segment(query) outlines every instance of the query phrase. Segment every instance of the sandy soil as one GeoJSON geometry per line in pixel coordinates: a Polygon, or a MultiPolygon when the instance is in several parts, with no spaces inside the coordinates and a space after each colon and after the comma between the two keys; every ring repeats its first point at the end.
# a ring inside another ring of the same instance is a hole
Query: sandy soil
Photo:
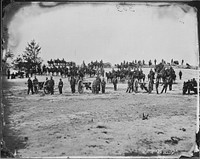
{"type": "MultiPolygon", "coordinates": [[[[182,70],[183,76],[182,80],[177,79],[176,84],[173,85],[173,90],[164,94],[157,95],[154,90],[151,95],[141,90],[137,94],[133,93],[125,93],[127,84],[123,83],[118,84],[118,90],[114,92],[112,83],[108,83],[106,87],[106,94],[93,95],[89,89],[82,94],[75,93],[73,96],[70,91],[69,83],[67,78],[63,78],[64,84],[64,94],[59,95],[57,87],[54,95],[44,95],[42,91],[38,94],[31,95],[27,95],[27,87],[25,83],[27,79],[20,79],[8,80],[4,85],[4,93],[8,118],[6,122],[6,126],[8,130],[4,137],[17,136],[18,142],[9,145],[12,150],[16,147],[19,153],[22,157],[73,156],[98,156],[157,155],[178,155],[182,152],[189,151],[195,141],[196,121],[196,115],[197,95],[182,95],[182,87],[183,81],[197,76],[197,72],[193,70],[182,70]],[[148,120],[142,120],[142,113],[150,114],[148,120]],[[175,136],[176,143],[170,138],[175,136]]],[[[39,81],[44,81],[46,76],[38,76],[39,81]]],[[[54,77],[57,86],[60,77],[54,77]]],[[[150,70],[145,68],[144,73],[150,70]]],[[[177,68],[176,72],[177,76],[179,71],[177,68]]]]}

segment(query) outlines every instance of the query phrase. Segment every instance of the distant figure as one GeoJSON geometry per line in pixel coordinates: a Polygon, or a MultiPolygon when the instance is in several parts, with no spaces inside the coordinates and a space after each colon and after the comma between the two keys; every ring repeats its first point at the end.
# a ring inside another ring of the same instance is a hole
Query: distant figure
{"type": "Polygon", "coordinates": [[[58,84],[59,93],[62,94],[63,82],[61,78],[58,84]]]}
{"type": "Polygon", "coordinates": [[[10,79],[10,69],[8,69],[7,72],[7,79],[10,79]]]}
{"type": "Polygon", "coordinates": [[[184,63],[184,60],[182,60],[181,65],[185,64],[184,63]]]}
{"type": "Polygon", "coordinates": [[[105,92],[106,83],[104,77],[101,82],[101,84],[102,90],[101,88],[102,92],[102,93],[106,93],[105,92]]]}
{"type": "Polygon", "coordinates": [[[29,76],[27,83],[28,81],[28,90],[27,94],[31,93],[30,92],[30,90],[33,95],[33,84],[31,79],[30,78],[29,76]]]}
{"type": "Polygon", "coordinates": [[[71,88],[71,92],[74,93],[75,93],[75,89],[76,81],[74,77],[75,76],[72,76],[70,82],[71,88]]]}
{"type": "Polygon", "coordinates": [[[118,82],[116,76],[114,76],[114,79],[113,77],[112,82],[114,86],[114,89],[116,92],[117,88],[117,84],[118,82]]]}
{"type": "Polygon", "coordinates": [[[49,86],[51,95],[55,94],[54,93],[54,86],[55,84],[52,76],[51,79],[49,81],[49,86]]]}
{"type": "Polygon", "coordinates": [[[180,70],[179,75],[180,81],[182,78],[182,71],[180,70]]]}
{"type": "Polygon", "coordinates": [[[35,75],[35,78],[33,80],[33,85],[34,93],[38,93],[38,80],[35,75]]]}
{"type": "Polygon", "coordinates": [[[33,69],[31,67],[30,72],[32,78],[33,75],[33,69]]]}

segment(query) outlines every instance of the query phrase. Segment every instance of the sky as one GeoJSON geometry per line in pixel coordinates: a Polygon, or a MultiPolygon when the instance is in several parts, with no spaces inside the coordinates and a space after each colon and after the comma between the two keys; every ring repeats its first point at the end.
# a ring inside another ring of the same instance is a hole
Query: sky
{"type": "Polygon", "coordinates": [[[151,3],[148,5],[141,3],[129,3],[129,5],[120,5],[117,3],[69,3],[65,5],[60,5],[56,7],[42,7],[37,3],[32,3],[32,5],[21,8],[15,15],[9,24],[8,28],[9,34],[8,48],[16,55],[23,53],[28,42],[34,39],[42,47],[40,56],[43,58],[44,62],[51,59],[63,58],[67,61],[73,61],[79,64],[83,62],[83,60],[87,63],[91,61],[100,60],[114,64],[124,61],[143,60],[154,60],[161,61],[162,58],[170,63],[171,59],[181,61],[182,59],[186,62],[192,65],[197,65],[198,55],[198,47],[197,26],[196,11],[192,8],[185,5],[177,5],[177,4],[161,7],[151,3]]]}

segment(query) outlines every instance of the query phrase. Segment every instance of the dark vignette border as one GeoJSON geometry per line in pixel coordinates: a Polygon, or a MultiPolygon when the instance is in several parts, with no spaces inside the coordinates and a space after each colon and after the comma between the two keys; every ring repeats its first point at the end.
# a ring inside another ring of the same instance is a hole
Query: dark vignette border
{"type": "MultiPolygon", "coordinates": [[[[3,141],[4,137],[2,136],[6,135],[3,133],[4,127],[4,123],[6,119],[4,118],[4,114],[6,110],[4,110],[3,100],[3,92],[2,90],[3,86],[2,84],[3,80],[2,63],[3,55],[2,50],[7,47],[8,33],[6,26],[12,18],[17,11],[23,6],[30,5],[32,1],[33,2],[60,2],[56,4],[58,5],[62,5],[63,3],[80,2],[118,2],[122,4],[122,5],[126,3],[127,2],[132,2],[139,3],[144,2],[151,3],[149,2],[158,3],[180,3],[185,4],[196,9],[197,13],[197,19],[198,39],[198,63],[199,61],[198,68],[199,71],[200,67],[200,48],[199,50],[200,42],[200,1],[198,0],[1,0],[1,42],[1,47],[0,66],[1,64],[0,73],[0,135],[1,149],[4,145],[3,141]],[[8,11],[9,11],[9,16],[7,17],[5,16],[8,11]]],[[[196,144],[200,149],[200,129],[198,125],[197,127],[199,130],[197,130],[195,138],[196,138],[196,144]]],[[[14,157],[12,153],[8,150],[8,154],[10,153],[9,157],[14,157]]],[[[198,151],[194,156],[194,157],[198,156],[199,157],[200,155],[198,151]]],[[[199,116],[200,118],[200,112],[197,112],[197,117],[199,116]]],[[[179,158],[189,158],[185,156],[183,156],[179,158]]],[[[39,4],[43,7],[46,7],[41,4],[39,4]]],[[[14,138],[13,142],[16,140],[14,138]]],[[[198,97],[198,101],[199,103],[199,99],[198,97]]],[[[186,12],[188,11],[183,10],[186,12]]]]}

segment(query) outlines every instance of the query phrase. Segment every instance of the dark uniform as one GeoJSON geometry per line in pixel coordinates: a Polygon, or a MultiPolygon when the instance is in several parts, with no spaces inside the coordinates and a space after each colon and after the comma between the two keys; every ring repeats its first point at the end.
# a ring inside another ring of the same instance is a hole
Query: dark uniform
{"type": "Polygon", "coordinates": [[[104,79],[101,81],[102,93],[106,93],[105,92],[106,83],[104,79]]]}
{"type": "Polygon", "coordinates": [[[30,92],[30,89],[33,95],[33,84],[31,79],[29,77],[28,82],[28,90],[27,94],[31,93],[30,92]]]}
{"type": "Polygon", "coordinates": [[[100,90],[100,88],[101,80],[99,76],[96,78],[96,93],[98,94],[100,90]]]}
{"type": "Polygon", "coordinates": [[[156,90],[157,94],[159,94],[158,90],[159,84],[159,79],[156,79],[156,90]]]}
{"type": "Polygon", "coordinates": [[[182,78],[182,71],[180,70],[179,75],[180,81],[182,78]]]}
{"type": "Polygon", "coordinates": [[[10,79],[10,70],[8,68],[7,73],[7,79],[10,79]]]}
{"type": "Polygon", "coordinates": [[[76,81],[74,77],[72,76],[70,81],[71,89],[72,93],[75,93],[75,89],[76,81]]]}
{"type": "Polygon", "coordinates": [[[112,80],[112,82],[114,86],[114,90],[116,91],[117,89],[117,84],[118,82],[116,77],[115,76],[112,80]]]}
{"type": "Polygon", "coordinates": [[[126,91],[127,94],[127,92],[130,93],[131,92],[133,84],[132,83],[131,79],[129,79],[128,82],[128,87],[126,91]]]}
{"type": "Polygon", "coordinates": [[[170,92],[172,89],[173,80],[171,76],[168,81],[169,87],[170,92]]]}
{"type": "Polygon", "coordinates": [[[58,85],[59,93],[62,94],[63,82],[61,78],[58,85]]]}
{"type": "Polygon", "coordinates": [[[188,94],[190,95],[190,91],[192,90],[192,83],[189,79],[187,83],[188,88],[187,86],[188,90],[188,94]]]}
{"type": "Polygon", "coordinates": [[[38,91],[38,79],[36,77],[33,79],[33,83],[34,93],[37,93],[38,91]]]}
{"type": "Polygon", "coordinates": [[[166,78],[163,82],[163,88],[161,92],[162,94],[163,92],[164,90],[165,92],[166,93],[168,85],[168,78],[166,78]]]}
{"type": "Polygon", "coordinates": [[[55,85],[53,78],[51,76],[51,79],[49,81],[49,85],[50,93],[53,94],[54,94],[54,83],[55,85]]]}

